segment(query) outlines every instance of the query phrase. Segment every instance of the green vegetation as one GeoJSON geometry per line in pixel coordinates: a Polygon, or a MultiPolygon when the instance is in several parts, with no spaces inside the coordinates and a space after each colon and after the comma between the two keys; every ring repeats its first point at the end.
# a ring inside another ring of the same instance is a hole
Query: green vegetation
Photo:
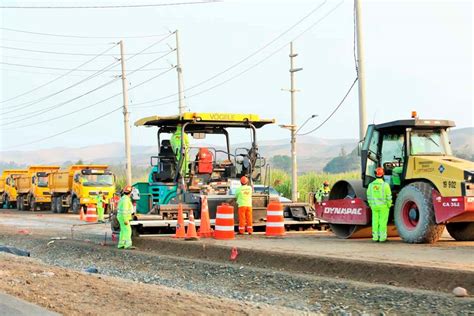
{"type": "Polygon", "coordinates": [[[270,161],[271,165],[273,166],[277,169],[283,170],[289,172],[291,168],[291,157],[286,155],[276,155],[272,157],[270,161]]]}
{"type": "MultiPolygon", "coordinates": [[[[126,170],[125,165],[110,165],[109,168],[116,176],[116,186],[118,192],[126,185],[126,170]]],[[[132,167],[132,183],[139,182],[148,182],[148,175],[150,171],[151,167],[132,167]]]]}
{"type": "Polygon", "coordinates": [[[342,147],[339,156],[334,158],[329,161],[323,169],[324,172],[333,174],[353,171],[356,170],[360,170],[360,159],[357,152],[357,149],[354,149],[350,154],[346,154],[344,147],[342,147]]]}
{"type": "MultiPolygon", "coordinates": [[[[339,173],[335,174],[321,173],[315,173],[313,172],[298,176],[298,188],[300,193],[299,200],[301,202],[307,201],[309,192],[314,192],[322,185],[324,181],[328,181],[331,186],[340,179],[360,179],[360,171],[353,171],[351,172],[339,173]]],[[[274,187],[278,191],[288,198],[291,198],[291,181],[290,174],[282,170],[272,170],[270,180],[270,185],[274,187]]]]}

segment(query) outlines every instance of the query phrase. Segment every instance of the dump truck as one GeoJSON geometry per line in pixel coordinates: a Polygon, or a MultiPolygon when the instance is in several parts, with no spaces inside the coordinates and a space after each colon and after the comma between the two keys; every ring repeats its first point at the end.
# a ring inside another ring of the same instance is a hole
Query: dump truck
{"type": "Polygon", "coordinates": [[[52,172],[59,170],[60,166],[51,166],[35,165],[33,166],[29,166],[27,170],[28,172],[19,176],[15,181],[15,187],[17,191],[17,208],[20,210],[29,210],[33,211],[51,209],[51,193],[48,184],[48,175],[52,172]]]}
{"type": "Polygon", "coordinates": [[[91,204],[96,205],[96,197],[101,191],[105,196],[106,210],[109,203],[109,199],[115,194],[115,175],[109,170],[107,165],[72,165],[66,170],[59,170],[49,174],[48,181],[52,197],[52,211],[55,213],[65,213],[69,211],[73,213],[79,213],[81,208],[85,211],[87,205],[91,204]]]}
{"type": "Polygon", "coordinates": [[[3,171],[2,177],[4,182],[4,187],[3,192],[0,188],[0,205],[4,208],[16,208],[17,204],[16,199],[17,201],[17,191],[14,185],[15,181],[19,176],[28,172],[27,170],[17,169],[8,169],[3,171]]]}
{"type": "Polygon", "coordinates": [[[445,228],[455,240],[470,241],[474,240],[474,162],[461,159],[453,156],[448,135],[448,130],[456,125],[450,120],[419,119],[414,112],[411,119],[369,125],[364,139],[360,144],[359,151],[361,159],[361,181],[343,180],[335,183],[330,192],[328,201],[315,206],[318,217],[327,221],[335,235],[342,238],[359,237],[368,237],[371,233],[371,211],[367,203],[366,191],[368,186],[375,178],[374,172],[377,167],[383,167],[385,174],[385,180],[392,188],[393,204],[389,217],[389,235],[399,235],[403,241],[410,243],[434,243],[439,239],[445,228]]]}
{"type": "MultiPolygon", "coordinates": [[[[262,183],[268,187],[270,169],[264,157],[258,151],[257,130],[276,121],[272,119],[262,119],[256,114],[210,113],[193,113],[187,112],[180,115],[147,117],[137,121],[135,126],[156,127],[158,144],[157,155],[150,158],[151,169],[147,182],[133,184],[140,191],[140,199],[137,204],[137,214],[131,222],[134,235],[174,231],[177,223],[178,205],[183,205],[185,219],[192,211],[198,225],[199,225],[202,197],[206,195],[212,224],[219,204],[227,203],[233,206],[236,226],[238,217],[238,212],[235,200],[235,189],[241,185],[239,179],[246,175],[252,183],[262,183]],[[230,138],[233,131],[240,132],[238,142],[242,142],[242,135],[249,135],[248,144],[231,149],[230,138]],[[221,146],[197,145],[209,136],[219,142],[221,146]],[[188,135],[184,137],[177,136],[179,133],[188,135]],[[194,139],[187,144],[187,137],[194,139]]],[[[286,226],[303,226],[308,227],[320,223],[314,221],[314,209],[307,203],[288,202],[283,203],[286,226]]],[[[279,198],[270,194],[268,189],[262,192],[253,194],[253,218],[254,226],[265,226],[267,207],[270,201],[279,198]]],[[[118,221],[112,220],[112,231],[119,231],[118,221]]]]}

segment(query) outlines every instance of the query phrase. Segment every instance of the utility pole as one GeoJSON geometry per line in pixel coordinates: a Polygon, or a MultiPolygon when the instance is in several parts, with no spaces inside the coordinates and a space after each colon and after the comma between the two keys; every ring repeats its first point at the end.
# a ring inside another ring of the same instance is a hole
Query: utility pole
{"type": "Polygon", "coordinates": [[[361,16],[361,7],[360,0],[354,0],[356,20],[357,51],[358,88],[359,100],[359,126],[360,140],[364,139],[367,127],[366,109],[365,96],[365,75],[364,52],[362,43],[363,41],[362,33],[361,16]]]}
{"type": "Polygon", "coordinates": [[[127,185],[132,185],[131,157],[130,134],[129,114],[128,109],[128,87],[126,75],[125,62],[125,56],[123,40],[118,43],[120,43],[121,63],[122,72],[121,79],[122,77],[123,100],[124,129],[125,135],[125,143],[126,165],[126,175],[127,185]]]}
{"type": "Polygon", "coordinates": [[[295,68],[295,58],[299,55],[294,52],[293,45],[293,41],[290,44],[290,77],[291,85],[290,89],[291,99],[291,123],[290,127],[291,135],[291,156],[292,166],[291,170],[292,174],[292,201],[296,202],[298,198],[297,172],[297,159],[296,136],[297,127],[296,122],[296,107],[295,94],[297,91],[295,87],[295,73],[302,70],[302,68],[295,68]]]}
{"type": "Polygon", "coordinates": [[[184,100],[184,87],[182,73],[182,68],[180,54],[179,30],[175,30],[176,44],[177,64],[176,68],[178,76],[178,85],[179,105],[179,112],[180,116],[184,111],[185,109],[184,100]]]}

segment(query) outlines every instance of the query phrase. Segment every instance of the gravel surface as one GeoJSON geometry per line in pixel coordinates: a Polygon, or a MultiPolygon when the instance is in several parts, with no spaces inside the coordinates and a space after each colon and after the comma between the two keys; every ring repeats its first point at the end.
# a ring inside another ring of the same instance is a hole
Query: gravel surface
{"type": "Polygon", "coordinates": [[[58,240],[48,245],[48,240],[31,236],[6,236],[0,236],[0,244],[7,244],[28,249],[31,253],[32,257],[36,257],[49,264],[79,270],[95,266],[101,274],[120,277],[148,284],[164,285],[176,289],[185,289],[195,293],[285,307],[297,311],[340,315],[389,314],[411,314],[474,315],[474,298],[456,298],[448,294],[355,282],[344,280],[330,279],[254,268],[233,263],[223,264],[167,256],[141,251],[120,251],[111,246],[100,246],[93,243],[87,243],[68,240],[58,240]]]}

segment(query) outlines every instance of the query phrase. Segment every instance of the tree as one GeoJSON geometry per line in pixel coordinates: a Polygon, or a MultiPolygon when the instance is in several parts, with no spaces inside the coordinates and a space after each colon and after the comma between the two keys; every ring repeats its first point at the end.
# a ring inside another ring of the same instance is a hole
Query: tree
{"type": "Polygon", "coordinates": [[[360,159],[357,154],[357,149],[353,150],[349,155],[346,154],[344,148],[342,148],[339,156],[334,158],[329,161],[323,169],[324,172],[331,173],[339,173],[357,170],[360,169],[360,159]]]}
{"type": "Polygon", "coordinates": [[[84,165],[84,161],[81,159],[80,159],[74,164],[77,165],[84,165]]]}
{"type": "Polygon", "coordinates": [[[276,155],[271,158],[271,164],[275,167],[273,168],[280,169],[285,171],[289,171],[291,168],[291,159],[289,156],[285,155],[276,155]]]}

